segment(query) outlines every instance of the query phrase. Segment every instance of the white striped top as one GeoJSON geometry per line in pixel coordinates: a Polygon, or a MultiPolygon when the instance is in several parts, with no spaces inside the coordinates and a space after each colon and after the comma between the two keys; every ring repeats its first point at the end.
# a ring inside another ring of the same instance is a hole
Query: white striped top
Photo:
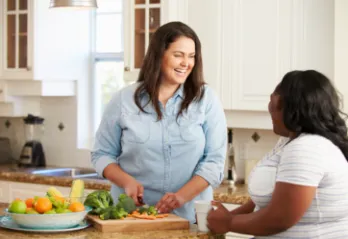
{"type": "Polygon", "coordinates": [[[348,164],[346,159],[338,147],[325,138],[317,135],[301,134],[300,136],[287,144],[288,138],[281,138],[278,142],[274,149],[261,160],[252,171],[249,178],[249,193],[256,206],[256,210],[267,206],[271,199],[276,182],[286,182],[299,185],[313,186],[317,187],[317,192],[311,205],[298,223],[284,232],[271,236],[255,238],[318,238],[323,239],[344,238],[348,238],[348,164]]]}

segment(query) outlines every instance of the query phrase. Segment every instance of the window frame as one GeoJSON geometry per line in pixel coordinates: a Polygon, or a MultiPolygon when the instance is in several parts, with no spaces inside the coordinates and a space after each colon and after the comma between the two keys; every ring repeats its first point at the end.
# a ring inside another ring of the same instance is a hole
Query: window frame
{"type": "MultiPolygon", "coordinates": [[[[97,37],[96,39],[97,31],[97,16],[100,15],[120,14],[122,15],[121,19],[122,23],[121,25],[124,26],[124,16],[123,18],[124,10],[124,2],[122,1],[122,12],[117,11],[113,12],[106,12],[98,13],[97,10],[92,13],[91,39],[91,46],[92,44],[91,51],[91,93],[90,91],[92,105],[91,110],[91,117],[92,135],[94,135],[98,128],[102,115],[100,104],[101,100],[100,93],[100,85],[97,81],[96,70],[96,64],[99,62],[124,62],[125,60],[124,53],[125,49],[124,42],[124,35],[125,33],[123,28],[122,30],[122,34],[123,52],[96,52],[97,46],[97,37]]],[[[124,84],[127,83],[123,77],[124,84]]]]}

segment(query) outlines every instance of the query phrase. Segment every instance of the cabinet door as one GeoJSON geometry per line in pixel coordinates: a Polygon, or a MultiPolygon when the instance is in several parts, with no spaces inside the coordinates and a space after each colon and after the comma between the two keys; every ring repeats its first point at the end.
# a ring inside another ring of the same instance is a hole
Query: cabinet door
{"type": "Polygon", "coordinates": [[[225,109],[239,110],[245,110],[266,111],[270,95],[282,75],[291,68],[291,53],[293,28],[291,19],[292,15],[292,0],[277,1],[271,0],[260,1],[254,0],[242,1],[232,0],[232,1],[222,1],[222,13],[223,17],[222,26],[222,46],[224,54],[222,56],[222,67],[221,84],[223,103],[225,109]]]}
{"type": "Polygon", "coordinates": [[[124,45],[125,77],[126,81],[135,81],[142,63],[151,38],[153,34],[162,23],[161,15],[162,1],[160,0],[124,0],[124,45]]]}
{"type": "Polygon", "coordinates": [[[255,0],[240,1],[236,0],[222,0],[222,40],[221,44],[223,50],[221,84],[223,104],[225,109],[234,110],[267,111],[269,96],[286,72],[296,69],[316,69],[332,76],[334,49],[333,39],[334,19],[334,1],[316,0],[265,0],[261,1],[255,0]]]}
{"type": "Polygon", "coordinates": [[[202,49],[202,53],[204,72],[204,76],[205,80],[215,91],[217,95],[221,97],[221,82],[220,78],[221,74],[221,57],[222,53],[221,42],[221,0],[216,1],[206,0],[189,0],[187,4],[187,9],[188,13],[187,20],[187,24],[195,31],[199,38],[201,43],[202,49]]]}
{"type": "Polygon", "coordinates": [[[3,61],[3,78],[10,79],[24,79],[31,75],[31,60],[29,56],[29,51],[31,31],[30,19],[31,15],[31,0],[7,0],[3,2],[3,18],[4,26],[2,35],[4,53],[2,61],[3,61]]]}

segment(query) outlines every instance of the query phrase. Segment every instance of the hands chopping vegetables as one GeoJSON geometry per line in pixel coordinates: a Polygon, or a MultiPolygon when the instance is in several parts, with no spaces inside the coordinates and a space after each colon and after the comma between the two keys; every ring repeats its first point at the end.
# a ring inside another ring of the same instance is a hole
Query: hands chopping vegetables
{"type": "Polygon", "coordinates": [[[184,200],[176,193],[166,193],[162,198],[156,205],[156,207],[160,213],[168,213],[172,211],[177,208],[181,207],[184,203],[184,200]]]}
{"type": "Polygon", "coordinates": [[[127,217],[131,217],[143,219],[151,219],[162,218],[168,216],[167,214],[158,215],[158,212],[154,206],[145,205],[137,208],[135,203],[133,199],[125,194],[120,194],[118,198],[118,202],[115,206],[114,203],[109,192],[104,190],[100,190],[92,193],[88,195],[84,203],[84,205],[92,207],[93,209],[89,214],[99,215],[99,218],[103,220],[114,219],[123,219],[127,217]]]}
{"type": "Polygon", "coordinates": [[[124,189],[126,194],[130,196],[134,201],[136,205],[136,206],[140,206],[144,204],[143,201],[142,202],[144,188],[143,187],[140,183],[135,180],[131,180],[130,182],[125,185],[124,189]]]}

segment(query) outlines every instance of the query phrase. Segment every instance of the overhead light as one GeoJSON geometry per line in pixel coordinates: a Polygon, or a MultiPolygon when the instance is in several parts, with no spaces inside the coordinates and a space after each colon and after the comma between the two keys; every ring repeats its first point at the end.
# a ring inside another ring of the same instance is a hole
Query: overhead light
{"type": "Polygon", "coordinates": [[[50,3],[50,8],[84,8],[91,9],[99,7],[97,5],[97,4],[96,0],[51,0],[50,3]]]}

